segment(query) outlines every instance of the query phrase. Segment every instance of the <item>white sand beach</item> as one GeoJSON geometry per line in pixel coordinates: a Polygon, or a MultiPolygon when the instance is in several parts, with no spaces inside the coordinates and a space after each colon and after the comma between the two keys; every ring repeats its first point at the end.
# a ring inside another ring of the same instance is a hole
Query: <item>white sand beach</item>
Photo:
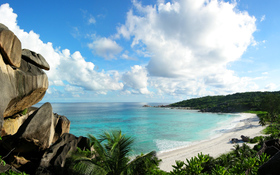
{"type": "Polygon", "coordinates": [[[159,153],[158,156],[162,161],[160,165],[160,169],[168,172],[172,170],[172,165],[175,165],[175,160],[186,161],[186,158],[190,159],[191,157],[196,156],[201,152],[204,154],[209,154],[210,156],[217,157],[222,154],[231,151],[234,145],[229,140],[232,138],[236,138],[241,139],[240,135],[248,136],[252,138],[259,135],[264,135],[260,133],[265,127],[260,126],[258,117],[254,114],[243,113],[239,114],[247,118],[242,120],[232,129],[228,132],[224,133],[220,136],[216,138],[195,143],[186,147],[167,152],[159,153]]]}

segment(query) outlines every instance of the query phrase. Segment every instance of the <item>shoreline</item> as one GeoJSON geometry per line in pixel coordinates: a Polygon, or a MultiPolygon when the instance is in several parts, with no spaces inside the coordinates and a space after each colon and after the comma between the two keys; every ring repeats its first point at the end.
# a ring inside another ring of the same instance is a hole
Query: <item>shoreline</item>
{"type": "MultiPolygon", "coordinates": [[[[236,138],[241,139],[240,137],[241,135],[248,136],[251,138],[261,135],[261,131],[266,127],[259,125],[259,119],[256,114],[244,113],[238,113],[245,118],[239,121],[234,127],[216,137],[206,140],[199,141],[182,148],[183,147],[171,151],[163,152],[158,153],[158,158],[163,160],[162,161],[159,166],[161,170],[167,171],[168,172],[173,170],[172,165],[176,165],[175,160],[180,160],[186,162],[186,158],[189,159],[192,157],[196,156],[201,152],[204,154],[208,154],[215,158],[224,153],[230,152],[234,145],[229,140],[232,138],[236,138]]],[[[237,143],[242,144],[243,142],[237,143]]],[[[253,144],[248,144],[249,145],[255,145],[253,144]]]]}

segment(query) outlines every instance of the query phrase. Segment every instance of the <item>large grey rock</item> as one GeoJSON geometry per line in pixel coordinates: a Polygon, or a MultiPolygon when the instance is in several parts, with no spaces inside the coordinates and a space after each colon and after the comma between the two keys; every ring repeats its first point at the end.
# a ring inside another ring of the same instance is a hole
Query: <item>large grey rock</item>
{"type": "Polygon", "coordinates": [[[261,175],[279,175],[280,173],[280,152],[278,152],[272,157],[258,169],[258,174],[261,175]]]}
{"type": "Polygon", "coordinates": [[[17,132],[20,127],[24,122],[32,113],[38,109],[39,108],[31,107],[30,108],[26,108],[25,114],[23,113],[19,113],[14,115],[14,116],[7,118],[4,119],[3,130],[2,136],[3,135],[13,135],[17,132]]]}
{"type": "Polygon", "coordinates": [[[0,31],[5,30],[9,30],[9,28],[3,24],[1,22],[0,25],[0,31]]]}
{"type": "Polygon", "coordinates": [[[9,30],[8,29],[5,25],[1,24],[0,27],[0,49],[3,56],[6,62],[13,66],[18,67],[20,67],[21,61],[21,42],[13,32],[9,30]]]}
{"type": "Polygon", "coordinates": [[[7,150],[11,150],[14,149],[13,153],[14,152],[22,153],[31,152],[37,152],[49,148],[52,143],[54,136],[54,127],[53,120],[54,122],[53,116],[52,107],[50,103],[46,103],[43,105],[26,119],[24,123],[21,125],[16,134],[8,137],[3,137],[3,141],[2,143],[3,147],[7,150]]]}
{"type": "MultiPolygon", "coordinates": [[[[48,79],[46,75],[40,68],[33,65],[34,60],[29,60],[32,64],[25,61],[22,57],[21,43],[17,37],[4,25],[0,23],[0,90],[1,94],[0,103],[0,136],[5,132],[2,128],[3,124],[3,118],[12,116],[17,113],[39,102],[43,97],[48,87],[48,79]]],[[[37,62],[41,62],[44,66],[42,66],[48,68],[46,61],[37,55],[37,62]]]]}
{"type": "Polygon", "coordinates": [[[280,149],[280,143],[279,139],[273,139],[271,140],[265,141],[262,146],[260,150],[258,151],[258,155],[260,155],[264,153],[267,155],[269,155],[271,157],[275,155],[280,149]]]}
{"type": "Polygon", "coordinates": [[[19,128],[24,122],[27,118],[28,118],[29,114],[22,115],[20,114],[16,114],[16,115],[10,118],[8,118],[4,119],[3,130],[2,136],[3,135],[13,135],[17,132],[19,128]]]}
{"type": "Polygon", "coordinates": [[[0,103],[0,128],[2,131],[3,118],[12,116],[17,113],[39,102],[43,98],[48,87],[48,79],[46,74],[42,70],[35,66],[29,63],[22,59],[20,68],[16,69],[12,68],[10,65],[5,63],[2,54],[1,50],[0,59],[0,90],[1,94],[0,103]]]}
{"type": "Polygon", "coordinates": [[[46,151],[43,156],[41,160],[40,166],[37,171],[36,174],[64,174],[66,173],[63,168],[65,166],[66,160],[70,155],[69,153],[76,150],[77,148],[78,147],[83,150],[87,149],[90,150],[90,143],[88,138],[80,136],[81,137],[77,137],[71,134],[67,133],[65,133],[48,149],[46,151]]]}
{"type": "Polygon", "coordinates": [[[18,134],[20,138],[23,138],[27,140],[38,140],[38,146],[39,144],[41,150],[43,150],[47,148],[51,145],[53,139],[54,133],[53,114],[52,107],[50,103],[44,103],[38,110],[33,113],[19,129],[19,130],[16,134],[17,136],[18,134]]]}
{"type": "Polygon", "coordinates": [[[54,119],[55,135],[54,133],[53,143],[57,141],[64,133],[69,133],[70,129],[70,122],[65,116],[59,115],[56,113],[54,113],[54,119]]]}
{"type": "Polygon", "coordinates": [[[49,70],[50,68],[49,64],[47,62],[44,57],[40,54],[34,52],[27,49],[23,49],[22,52],[22,58],[28,62],[35,65],[36,66],[42,69],[49,70]]]}

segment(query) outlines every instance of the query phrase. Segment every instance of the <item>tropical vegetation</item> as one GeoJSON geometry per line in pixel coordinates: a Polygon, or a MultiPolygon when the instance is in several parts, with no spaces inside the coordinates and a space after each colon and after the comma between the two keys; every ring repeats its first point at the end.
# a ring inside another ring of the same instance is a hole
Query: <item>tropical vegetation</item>
{"type": "Polygon", "coordinates": [[[110,132],[105,132],[99,136],[99,139],[89,134],[89,139],[91,140],[91,144],[94,150],[91,152],[78,150],[71,158],[69,168],[73,174],[80,174],[117,175],[121,175],[132,174],[136,175],[145,174],[151,174],[161,170],[158,169],[159,162],[160,162],[156,156],[156,152],[154,151],[146,154],[142,154],[133,159],[129,158],[133,155],[129,155],[132,149],[133,139],[125,135],[120,131],[114,131],[110,132]]]}
{"type": "MultiPolygon", "coordinates": [[[[133,147],[134,139],[123,134],[118,130],[103,133],[97,138],[92,135],[88,135],[91,143],[92,150],[78,150],[72,153],[71,157],[67,159],[66,167],[69,174],[79,175],[84,174],[89,175],[93,174],[102,175],[140,175],[144,174],[151,175],[195,175],[199,174],[210,175],[250,174],[257,174],[259,167],[263,164],[268,161],[270,157],[265,154],[257,154],[264,142],[271,139],[279,138],[280,134],[280,91],[278,92],[256,92],[240,93],[227,96],[220,96],[206,97],[188,100],[172,104],[171,106],[191,107],[197,109],[211,108],[216,110],[219,109],[221,113],[226,109],[232,108],[236,111],[248,112],[257,114],[260,119],[260,124],[268,126],[263,132],[268,136],[259,136],[249,139],[249,143],[256,143],[253,149],[246,144],[240,145],[236,144],[231,152],[223,154],[216,158],[201,153],[185,161],[176,161],[171,172],[165,172],[159,169],[159,164],[161,160],[158,159],[155,151],[145,154],[138,155],[132,158],[131,152],[133,147]]],[[[0,164],[4,166],[5,162],[0,158],[0,164]]],[[[10,171],[5,174],[17,174],[10,171]]]]}
{"type": "Polygon", "coordinates": [[[270,100],[267,104],[266,102],[267,106],[265,111],[270,110],[279,110],[275,101],[279,100],[280,92],[280,91],[276,91],[278,92],[252,92],[238,93],[222,96],[224,95],[214,96],[208,96],[199,98],[195,98],[187,100],[185,100],[175,103],[169,105],[169,106],[174,107],[189,107],[193,109],[196,109],[207,112],[242,112],[250,110],[255,111],[262,111],[264,106],[265,101],[264,99],[270,100]],[[272,105],[271,108],[268,108],[268,104],[273,104],[272,105]]]}

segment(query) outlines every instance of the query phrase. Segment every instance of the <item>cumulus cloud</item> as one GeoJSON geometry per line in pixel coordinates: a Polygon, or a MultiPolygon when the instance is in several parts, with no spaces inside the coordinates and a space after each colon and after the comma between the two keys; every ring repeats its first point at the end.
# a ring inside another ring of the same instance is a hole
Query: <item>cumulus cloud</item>
{"type": "MultiPolygon", "coordinates": [[[[62,50],[54,48],[51,42],[45,43],[40,39],[40,36],[33,31],[27,32],[20,28],[17,23],[17,15],[13,11],[9,4],[4,4],[0,6],[0,22],[6,25],[9,29],[15,33],[22,43],[22,47],[32,50],[43,55],[49,64],[50,64],[51,70],[46,72],[49,78],[50,86],[65,86],[65,90],[68,91],[82,92],[83,90],[94,91],[100,94],[105,94],[109,91],[116,90],[121,90],[123,87],[123,83],[119,82],[120,80],[118,72],[111,71],[109,72],[102,71],[98,72],[94,70],[95,65],[91,62],[86,62],[85,60],[79,51],[77,51],[72,54],[71,55],[70,50],[66,49],[62,50]],[[66,86],[64,82],[68,82],[66,86]]],[[[113,46],[109,44],[113,44],[116,50],[116,46],[115,43],[105,39],[101,39],[101,45],[103,40],[104,41],[103,45],[99,46],[101,47],[107,44],[108,47],[113,46]]],[[[55,88],[51,88],[47,93],[52,93],[56,92],[55,88]]],[[[103,51],[98,50],[98,54],[99,52],[103,53],[103,51]]],[[[105,50],[104,52],[106,55],[107,53],[105,50]]],[[[110,57],[110,54],[107,55],[110,57]]]]}
{"type": "Polygon", "coordinates": [[[114,56],[118,54],[122,51],[122,47],[117,44],[116,41],[114,41],[111,39],[103,37],[103,38],[96,39],[96,40],[91,43],[88,44],[88,47],[93,50],[93,52],[102,57],[108,60],[111,59],[116,59],[116,56],[114,56]]]}
{"type": "Polygon", "coordinates": [[[214,0],[209,1],[205,0],[180,0],[169,2],[159,1],[158,5],[152,6],[143,6],[137,0],[133,1],[135,11],[131,10],[127,13],[126,23],[118,28],[118,35],[128,39],[132,38],[131,47],[138,47],[143,44],[147,52],[151,53],[151,58],[147,66],[147,70],[149,75],[153,76],[153,86],[157,87],[162,91],[168,91],[172,94],[181,91],[185,91],[190,90],[184,84],[190,83],[197,87],[197,93],[199,93],[201,88],[209,89],[209,87],[217,88],[225,90],[240,90],[246,88],[256,88],[255,84],[245,83],[242,81],[252,81],[247,78],[241,78],[235,75],[234,72],[228,69],[227,65],[231,62],[237,61],[242,55],[246,51],[247,47],[254,44],[254,39],[253,34],[256,30],[255,17],[251,16],[246,12],[239,11],[236,7],[236,2],[232,3],[214,0]],[[233,83],[238,83],[237,88],[232,88],[233,83]],[[165,85],[160,82],[164,79],[165,85]]]}
{"type": "Polygon", "coordinates": [[[143,67],[138,65],[134,65],[136,66],[131,67],[131,71],[124,73],[122,79],[126,87],[132,88],[135,91],[133,92],[144,94],[150,94],[150,93],[147,87],[148,87],[148,83],[147,70],[143,67]]]}
{"type": "Polygon", "coordinates": [[[71,55],[69,49],[65,49],[60,53],[61,63],[62,66],[60,66],[56,69],[59,73],[61,78],[62,78],[71,84],[79,87],[83,87],[86,91],[87,90],[99,91],[103,93],[110,90],[120,90],[123,88],[123,84],[118,82],[119,80],[118,75],[117,73],[113,74],[106,73],[105,71],[100,72],[96,72],[94,69],[95,65],[93,63],[85,61],[80,52],[76,51],[71,55]]]}
{"type": "MultiPolygon", "coordinates": [[[[125,38],[136,52],[132,55],[126,51],[122,53],[123,49],[116,41],[108,37],[99,37],[87,45],[93,53],[107,60],[119,58],[130,60],[136,55],[151,58],[146,65],[134,65],[129,71],[122,73],[115,71],[97,71],[96,65],[91,62],[87,62],[79,51],[72,53],[67,49],[55,49],[51,42],[45,43],[40,40],[40,36],[33,31],[27,32],[19,27],[16,20],[17,16],[8,4],[0,5],[0,22],[8,26],[19,38],[22,42],[23,47],[42,54],[50,64],[51,70],[47,72],[51,86],[63,86],[66,92],[71,92],[75,96],[82,94],[84,90],[93,91],[99,94],[105,94],[109,91],[120,91],[124,93],[152,94],[156,92],[161,95],[183,96],[181,95],[196,96],[224,94],[240,91],[256,90],[258,87],[251,78],[237,76],[235,72],[228,68],[229,63],[237,61],[250,45],[255,46],[258,42],[254,40],[253,34],[256,30],[256,19],[245,11],[239,11],[235,2],[231,3],[217,0],[176,0],[169,2],[161,0],[155,5],[145,6],[134,0],[132,9],[127,13],[125,24],[118,26],[114,39],[125,38]]],[[[51,87],[47,93],[59,94],[55,88],[51,87]]],[[[96,23],[95,18],[90,23],[96,23]]],[[[272,88],[273,84],[266,87],[272,88]]]]}

